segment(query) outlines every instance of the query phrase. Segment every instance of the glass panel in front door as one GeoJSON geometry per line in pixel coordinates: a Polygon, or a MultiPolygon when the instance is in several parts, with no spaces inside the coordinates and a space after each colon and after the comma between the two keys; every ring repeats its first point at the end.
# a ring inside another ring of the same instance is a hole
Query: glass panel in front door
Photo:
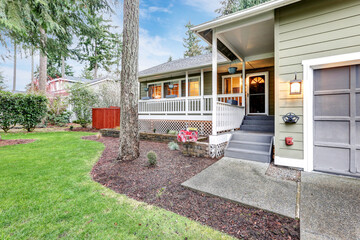
{"type": "Polygon", "coordinates": [[[263,75],[259,76],[250,77],[249,79],[249,113],[265,113],[265,76],[263,75]]]}

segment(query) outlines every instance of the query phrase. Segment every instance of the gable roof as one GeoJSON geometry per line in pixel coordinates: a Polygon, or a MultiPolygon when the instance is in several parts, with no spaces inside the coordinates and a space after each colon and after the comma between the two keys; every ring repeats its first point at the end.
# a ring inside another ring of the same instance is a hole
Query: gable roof
{"type": "MultiPolygon", "coordinates": [[[[182,71],[195,68],[204,67],[208,66],[212,64],[212,53],[207,53],[209,54],[205,54],[197,56],[186,58],[175,60],[161,64],[145,70],[139,72],[139,78],[160,74],[173,72],[182,71]]],[[[220,54],[218,54],[218,63],[224,63],[229,61],[220,54]]]]}

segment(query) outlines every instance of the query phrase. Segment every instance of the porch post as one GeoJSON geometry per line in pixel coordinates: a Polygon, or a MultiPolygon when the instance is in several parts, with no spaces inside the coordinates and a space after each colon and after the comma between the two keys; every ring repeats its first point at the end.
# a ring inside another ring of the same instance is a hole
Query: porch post
{"type": "Polygon", "coordinates": [[[217,36],[216,29],[213,29],[212,36],[212,135],[217,135],[217,113],[216,109],[217,105],[217,36]]]}
{"type": "Polygon", "coordinates": [[[203,115],[204,109],[204,69],[201,69],[201,84],[200,82],[201,90],[201,98],[200,105],[201,103],[200,107],[201,115],[203,115]]]}
{"type": "Polygon", "coordinates": [[[242,106],[245,107],[245,103],[246,99],[245,91],[246,87],[245,89],[246,81],[246,63],[245,61],[241,62],[243,63],[242,66],[242,70],[243,86],[243,97],[242,106]]]}
{"type": "Polygon", "coordinates": [[[189,89],[188,80],[189,80],[188,75],[188,71],[186,71],[185,82],[186,80],[185,93],[186,93],[185,96],[186,97],[185,100],[185,110],[187,116],[188,114],[188,105],[189,101],[188,96],[189,96],[188,87],[189,89]]]}

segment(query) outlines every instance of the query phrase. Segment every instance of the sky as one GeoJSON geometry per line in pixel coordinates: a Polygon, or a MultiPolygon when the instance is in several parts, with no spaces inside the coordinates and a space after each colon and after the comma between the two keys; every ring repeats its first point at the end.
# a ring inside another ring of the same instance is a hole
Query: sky
{"type": "MultiPolygon", "coordinates": [[[[139,59],[139,67],[140,71],[157,65],[166,62],[171,55],[173,60],[183,58],[183,54],[185,50],[183,46],[183,40],[186,31],[185,26],[189,21],[195,25],[214,19],[218,15],[213,11],[220,6],[219,0],[140,0],[139,59]]],[[[31,75],[31,61],[30,57],[23,53],[17,55],[17,70],[16,74],[17,78],[16,90],[22,91],[30,81],[31,75]]],[[[0,59],[0,70],[5,78],[5,83],[9,89],[12,89],[13,73],[13,58],[9,58],[4,61],[0,59]]],[[[114,8],[116,15],[111,16],[114,25],[119,26],[116,31],[122,32],[122,6],[120,4],[114,8]]],[[[73,60],[67,60],[67,64],[73,66],[74,76],[79,77],[85,65],[73,60]]],[[[35,54],[35,70],[39,62],[39,56],[35,54]]],[[[0,54],[5,53],[7,50],[0,44],[0,54]]],[[[99,74],[106,75],[105,71],[99,74]]],[[[12,49],[11,44],[7,48],[12,49]]]]}

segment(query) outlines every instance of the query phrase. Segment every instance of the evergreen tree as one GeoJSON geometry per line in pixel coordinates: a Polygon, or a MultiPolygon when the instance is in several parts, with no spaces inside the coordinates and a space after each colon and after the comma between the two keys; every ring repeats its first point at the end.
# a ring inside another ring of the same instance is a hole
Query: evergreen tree
{"type": "Polygon", "coordinates": [[[168,62],[174,61],[173,60],[172,55],[171,57],[170,55],[167,61],[168,62]]]}
{"type": "Polygon", "coordinates": [[[0,74],[0,91],[2,91],[6,89],[6,86],[4,82],[4,77],[1,71],[0,74]]]}
{"type": "Polygon", "coordinates": [[[189,23],[184,26],[187,28],[186,34],[186,38],[183,39],[183,46],[184,46],[186,50],[185,49],[184,57],[191,57],[195,56],[200,55],[203,53],[204,48],[201,44],[200,46],[200,40],[191,29],[193,26],[189,20],[189,23]]]}
{"type": "Polygon", "coordinates": [[[80,40],[76,52],[78,59],[82,62],[86,62],[89,66],[88,70],[93,71],[93,78],[98,78],[98,70],[101,68],[109,72],[112,65],[116,65],[119,72],[119,64],[121,56],[121,47],[122,49],[121,35],[118,33],[114,33],[116,27],[112,26],[109,20],[105,20],[102,16],[98,16],[94,11],[94,15],[88,16],[88,20],[91,24],[91,26],[87,26],[81,30],[81,35],[80,40]]]}
{"type": "Polygon", "coordinates": [[[230,14],[244,9],[249,8],[262,3],[269,1],[270,0],[223,0],[220,2],[222,6],[218,9],[217,9],[214,11],[222,16],[230,14]]]}
{"type": "Polygon", "coordinates": [[[86,79],[93,80],[93,75],[91,71],[90,71],[88,66],[86,65],[85,64],[84,69],[83,69],[81,74],[80,77],[86,79]]]}

